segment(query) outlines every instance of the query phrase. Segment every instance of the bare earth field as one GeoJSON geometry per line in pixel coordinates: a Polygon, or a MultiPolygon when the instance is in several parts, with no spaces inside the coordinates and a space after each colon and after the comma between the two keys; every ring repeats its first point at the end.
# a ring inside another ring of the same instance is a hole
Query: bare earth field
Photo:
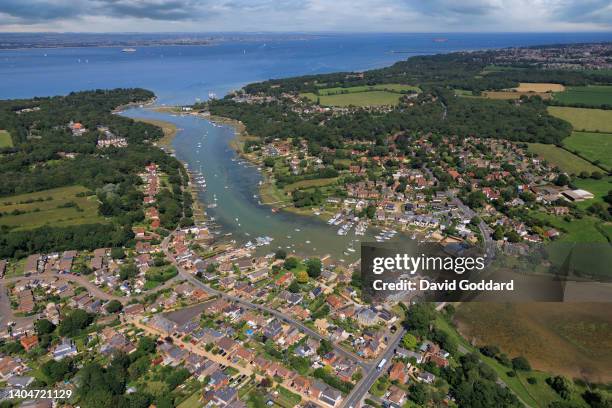
{"type": "Polygon", "coordinates": [[[492,344],[497,345],[511,356],[523,355],[527,357],[533,367],[539,370],[559,373],[572,378],[586,378],[595,382],[608,382],[612,379],[612,315],[609,311],[609,305],[604,303],[526,303],[504,304],[482,303],[464,303],[458,308],[456,319],[460,332],[470,341],[478,345],[492,344]]]}
{"type": "Polygon", "coordinates": [[[564,86],[560,84],[550,83],[520,83],[518,87],[513,89],[519,92],[537,92],[541,93],[548,92],[561,92],[565,90],[564,86]]]}

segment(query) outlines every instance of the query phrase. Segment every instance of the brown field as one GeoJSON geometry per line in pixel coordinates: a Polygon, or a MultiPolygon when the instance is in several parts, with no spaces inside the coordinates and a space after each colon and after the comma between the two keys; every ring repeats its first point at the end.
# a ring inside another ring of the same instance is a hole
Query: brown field
{"type": "Polygon", "coordinates": [[[511,99],[519,99],[522,95],[531,96],[539,96],[543,99],[551,99],[552,94],[548,92],[530,92],[508,91],[487,91],[482,93],[486,98],[495,99],[502,99],[506,100],[511,99]]]}
{"type": "Polygon", "coordinates": [[[560,92],[565,90],[564,86],[560,84],[550,83],[520,83],[518,87],[513,89],[519,92],[536,92],[540,93],[549,92],[560,92]]]}
{"type": "Polygon", "coordinates": [[[525,355],[535,369],[562,374],[572,378],[585,378],[595,382],[612,382],[612,315],[608,304],[602,303],[518,303],[514,304],[464,303],[459,306],[456,317],[457,324],[461,333],[469,340],[477,345],[493,344],[498,346],[510,356],[525,355]]]}

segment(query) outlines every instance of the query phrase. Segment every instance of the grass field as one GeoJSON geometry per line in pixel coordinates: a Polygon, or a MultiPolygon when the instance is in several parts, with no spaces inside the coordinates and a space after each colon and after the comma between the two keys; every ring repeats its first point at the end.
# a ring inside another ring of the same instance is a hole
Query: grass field
{"type": "Polygon", "coordinates": [[[565,107],[549,106],[547,111],[552,115],[567,121],[572,124],[574,129],[580,131],[587,131],[608,132],[612,133],[612,110],[591,109],[581,108],[565,107]]]}
{"type": "Polygon", "coordinates": [[[603,202],[603,197],[607,195],[608,191],[612,191],[612,176],[608,176],[598,180],[590,178],[584,179],[576,178],[572,181],[578,188],[586,190],[595,195],[594,199],[588,200],[581,202],[575,204],[579,207],[586,207],[590,206],[593,202],[603,202]]]}
{"type": "Polygon", "coordinates": [[[0,148],[5,147],[12,147],[13,145],[11,137],[9,133],[5,130],[0,130],[0,148]]]}
{"type": "Polygon", "coordinates": [[[14,226],[16,230],[28,230],[46,225],[55,226],[63,226],[105,222],[104,218],[98,214],[98,204],[96,196],[79,197],[75,195],[88,191],[84,186],[68,186],[31,193],[0,198],[0,212],[5,213],[0,219],[0,225],[14,226]],[[23,212],[23,214],[12,214],[14,210],[23,212]],[[66,206],[71,203],[77,206],[66,206]]]}
{"type": "Polygon", "coordinates": [[[571,136],[563,140],[563,143],[566,148],[572,151],[577,151],[583,156],[594,162],[598,161],[608,170],[612,169],[612,134],[606,133],[578,132],[573,132],[571,136]]]}
{"type": "Polygon", "coordinates": [[[551,99],[551,93],[528,92],[508,91],[487,91],[482,93],[484,97],[491,99],[501,99],[505,100],[512,99],[519,99],[522,95],[531,96],[539,96],[543,99],[551,99]]]}
{"type": "Polygon", "coordinates": [[[421,92],[420,88],[411,85],[397,84],[383,84],[372,86],[359,86],[343,88],[342,87],[324,88],[318,90],[318,94],[314,93],[304,93],[300,95],[309,99],[314,102],[319,101],[321,105],[328,106],[369,106],[392,105],[397,104],[403,92],[410,91],[421,92]]]}
{"type": "Polygon", "coordinates": [[[298,181],[294,183],[285,186],[283,189],[286,192],[291,192],[298,189],[327,186],[333,184],[337,181],[337,177],[335,178],[329,178],[306,180],[298,181]]]}
{"type": "MultiPolygon", "coordinates": [[[[580,219],[574,219],[567,221],[560,217],[552,214],[537,212],[532,214],[540,220],[547,221],[556,228],[565,231],[561,237],[556,241],[563,242],[590,243],[608,243],[607,238],[596,227],[604,222],[594,217],[586,216],[580,219]]],[[[588,200],[580,204],[585,207],[591,204],[595,200],[588,200]]]]}
{"type": "Polygon", "coordinates": [[[319,96],[313,93],[306,93],[301,95],[315,101],[318,99],[321,105],[326,106],[338,106],[342,107],[351,106],[357,106],[361,107],[368,106],[396,105],[402,95],[400,93],[383,91],[366,91],[364,92],[357,92],[342,94],[323,95],[319,96]]]}
{"type": "Polygon", "coordinates": [[[177,408],[196,408],[203,407],[204,405],[200,400],[201,394],[202,396],[202,391],[200,390],[194,393],[189,397],[178,405],[177,408]]]}
{"type": "Polygon", "coordinates": [[[586,171],[590,173],[594,171],[601,171],[601,169],[585,160],[561,148],[551,144],[529,143],[529,151],[533,152],[551,164],[570,174],[578,174],[583,171],[586,171]]]}
{"type": "Polygon", "coordinates": [[[498,346],[511,356],[524,355],[535,369],[562,374],[572,378],[585,378],[597,382],[607,382],[612,380],[612,373],[609,369],[612,364],[612,316],[607,305],[603,303],[499,303],[463,303],[458,309],[456,317],[460,330],[465,337],[479,345],[493,344],[498,346]]]}
{"type": "Polygon", "coordinates": [[[591,86],[569,87],[564,91],[554,95],[554,99],[564,103],[571,104],[602,105],[606,104],[608,105],[612,105],[612,86],[597,85],[589,85],[591,86]]]}
{"type": "Polygon", "coordinates": [[[540,93],[547,92],[559,92],[564,91],[565,87],[561,84],[549,83],[520,83],[518,87],[513,89],[519,92],[536,92],[540,93]]]}
{"type": "Polygon", "coordinates": [[[320,95],[330,95],[344,93],[355,93],[373,91],[386,91],[395,92],[410,91],[421,92],[420,88],[416,86],[400,84],[379,84],[381,85],[367,86],[359,86],[343,88],[343,87],[324,88],[319,90],[318,93],[320,95]]]}

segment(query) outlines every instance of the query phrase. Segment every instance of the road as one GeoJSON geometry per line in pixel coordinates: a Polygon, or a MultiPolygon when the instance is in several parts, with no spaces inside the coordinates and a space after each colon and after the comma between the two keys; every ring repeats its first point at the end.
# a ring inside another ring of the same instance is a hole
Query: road
{"type": "MultiPolygon", "coordinates": [[[[492,239],[491,235],[491,231],[487,224],[481,219],[478,225],[482,236],[483,237],[483,241],[487,263],[489,263],[493,260],[495,253],[495,245],[492,239]]],[[[450,196],[453,204],[457,205],[465,215],[471,218],[477,215],[473,210],[466,205],[458,198],[454,196],[450,196]]]]}
{"type": "MultiPolygon", "coordinates": [[[[303,333],[319,340],[325,339],[330,340],[291,316],[266,306],[250,302],[246,300],[215,289],[205,284],[196,278],[192,274],[181,267],[169,250],[169,242],[172,235],[162,241],[162,248],[166,255],[177,268],[180,276],[191,283],[209,293],[238,304],[248,309],[256,310],[267,313],[276,317],[283,322],[297,328],[303,333]]],[[[359,356],[347,350],[335,343],[331,342],[335,351],[342,356],[358,363],[364,370],[368,370],[373,367],[373,363],[368,362],[359,356]]]]}
{"type": "Polygon", "coordinates": [[[362,378],[343,401],[340,407],[354,408],[358,406],[360,402],[368,392],[379,376],[386,372],[387,368],[390,364],[395,351],[406,332],[402,327],[395,335],[384,352],[376,360],[370,369],[366,371],[363,378],[362,378]],[[382,369],[378,371],[378,364],[384,359],[386,359],[386,363],[382,369]]]}

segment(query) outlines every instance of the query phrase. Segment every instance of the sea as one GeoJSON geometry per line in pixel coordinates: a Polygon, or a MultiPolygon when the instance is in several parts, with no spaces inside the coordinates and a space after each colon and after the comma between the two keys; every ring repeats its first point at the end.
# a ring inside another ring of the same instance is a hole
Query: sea
{"type": "MultiPolygon", "coordinates": [[[[323,34],[295,36],[269,35],[264,38],[245,35],[238,40],[219,41],[204,46],[160,46],[136,47],[136,52],[125,52],[115,47],[63,48],[32,48],[0,50],[0,99],[30,98],[36,96],[60,95],[79,90],[126,87],[142,87],[156,92],[158,105],[184,105],[207,99],[213,95],[219,97],[250,82],[282,77],[343,71],[357,71],[383,67],[415,55],[446,53],[457,51],[552,44],[612,41],[612,33],[469,33],[385,34],[323,34]]],[[[274,239],[266,249],[284,248],[287,252],[308,256],[328,254],[348,262],[357,259],[360,240],[372,240],[377,231],[370,231],[363,237],[354,235],[353,231],[343,236],[337,235],[337,229],[316,218],[282,212],[273,213],[270,207],[259,203],[258,187],[261,177],[257,169],[239,160],[227,144],[234,136],[234,129],[191,116],[172,115],[141,108],[134,108],[122,113],[127,116],[152,118],[175,123],[180,129],[173,143],[176,156],[193,170],[202,173],[206,179],[207,188],[198,194],[205,207],[215,203],[215,208],[207,208],[207,213],[219,227],[222,237],[244,243],[264,235],[274,239]]],[[[409,237],[399,234],[393,239],[409,252],[418,251],[418,244],[409,237]]]]}

